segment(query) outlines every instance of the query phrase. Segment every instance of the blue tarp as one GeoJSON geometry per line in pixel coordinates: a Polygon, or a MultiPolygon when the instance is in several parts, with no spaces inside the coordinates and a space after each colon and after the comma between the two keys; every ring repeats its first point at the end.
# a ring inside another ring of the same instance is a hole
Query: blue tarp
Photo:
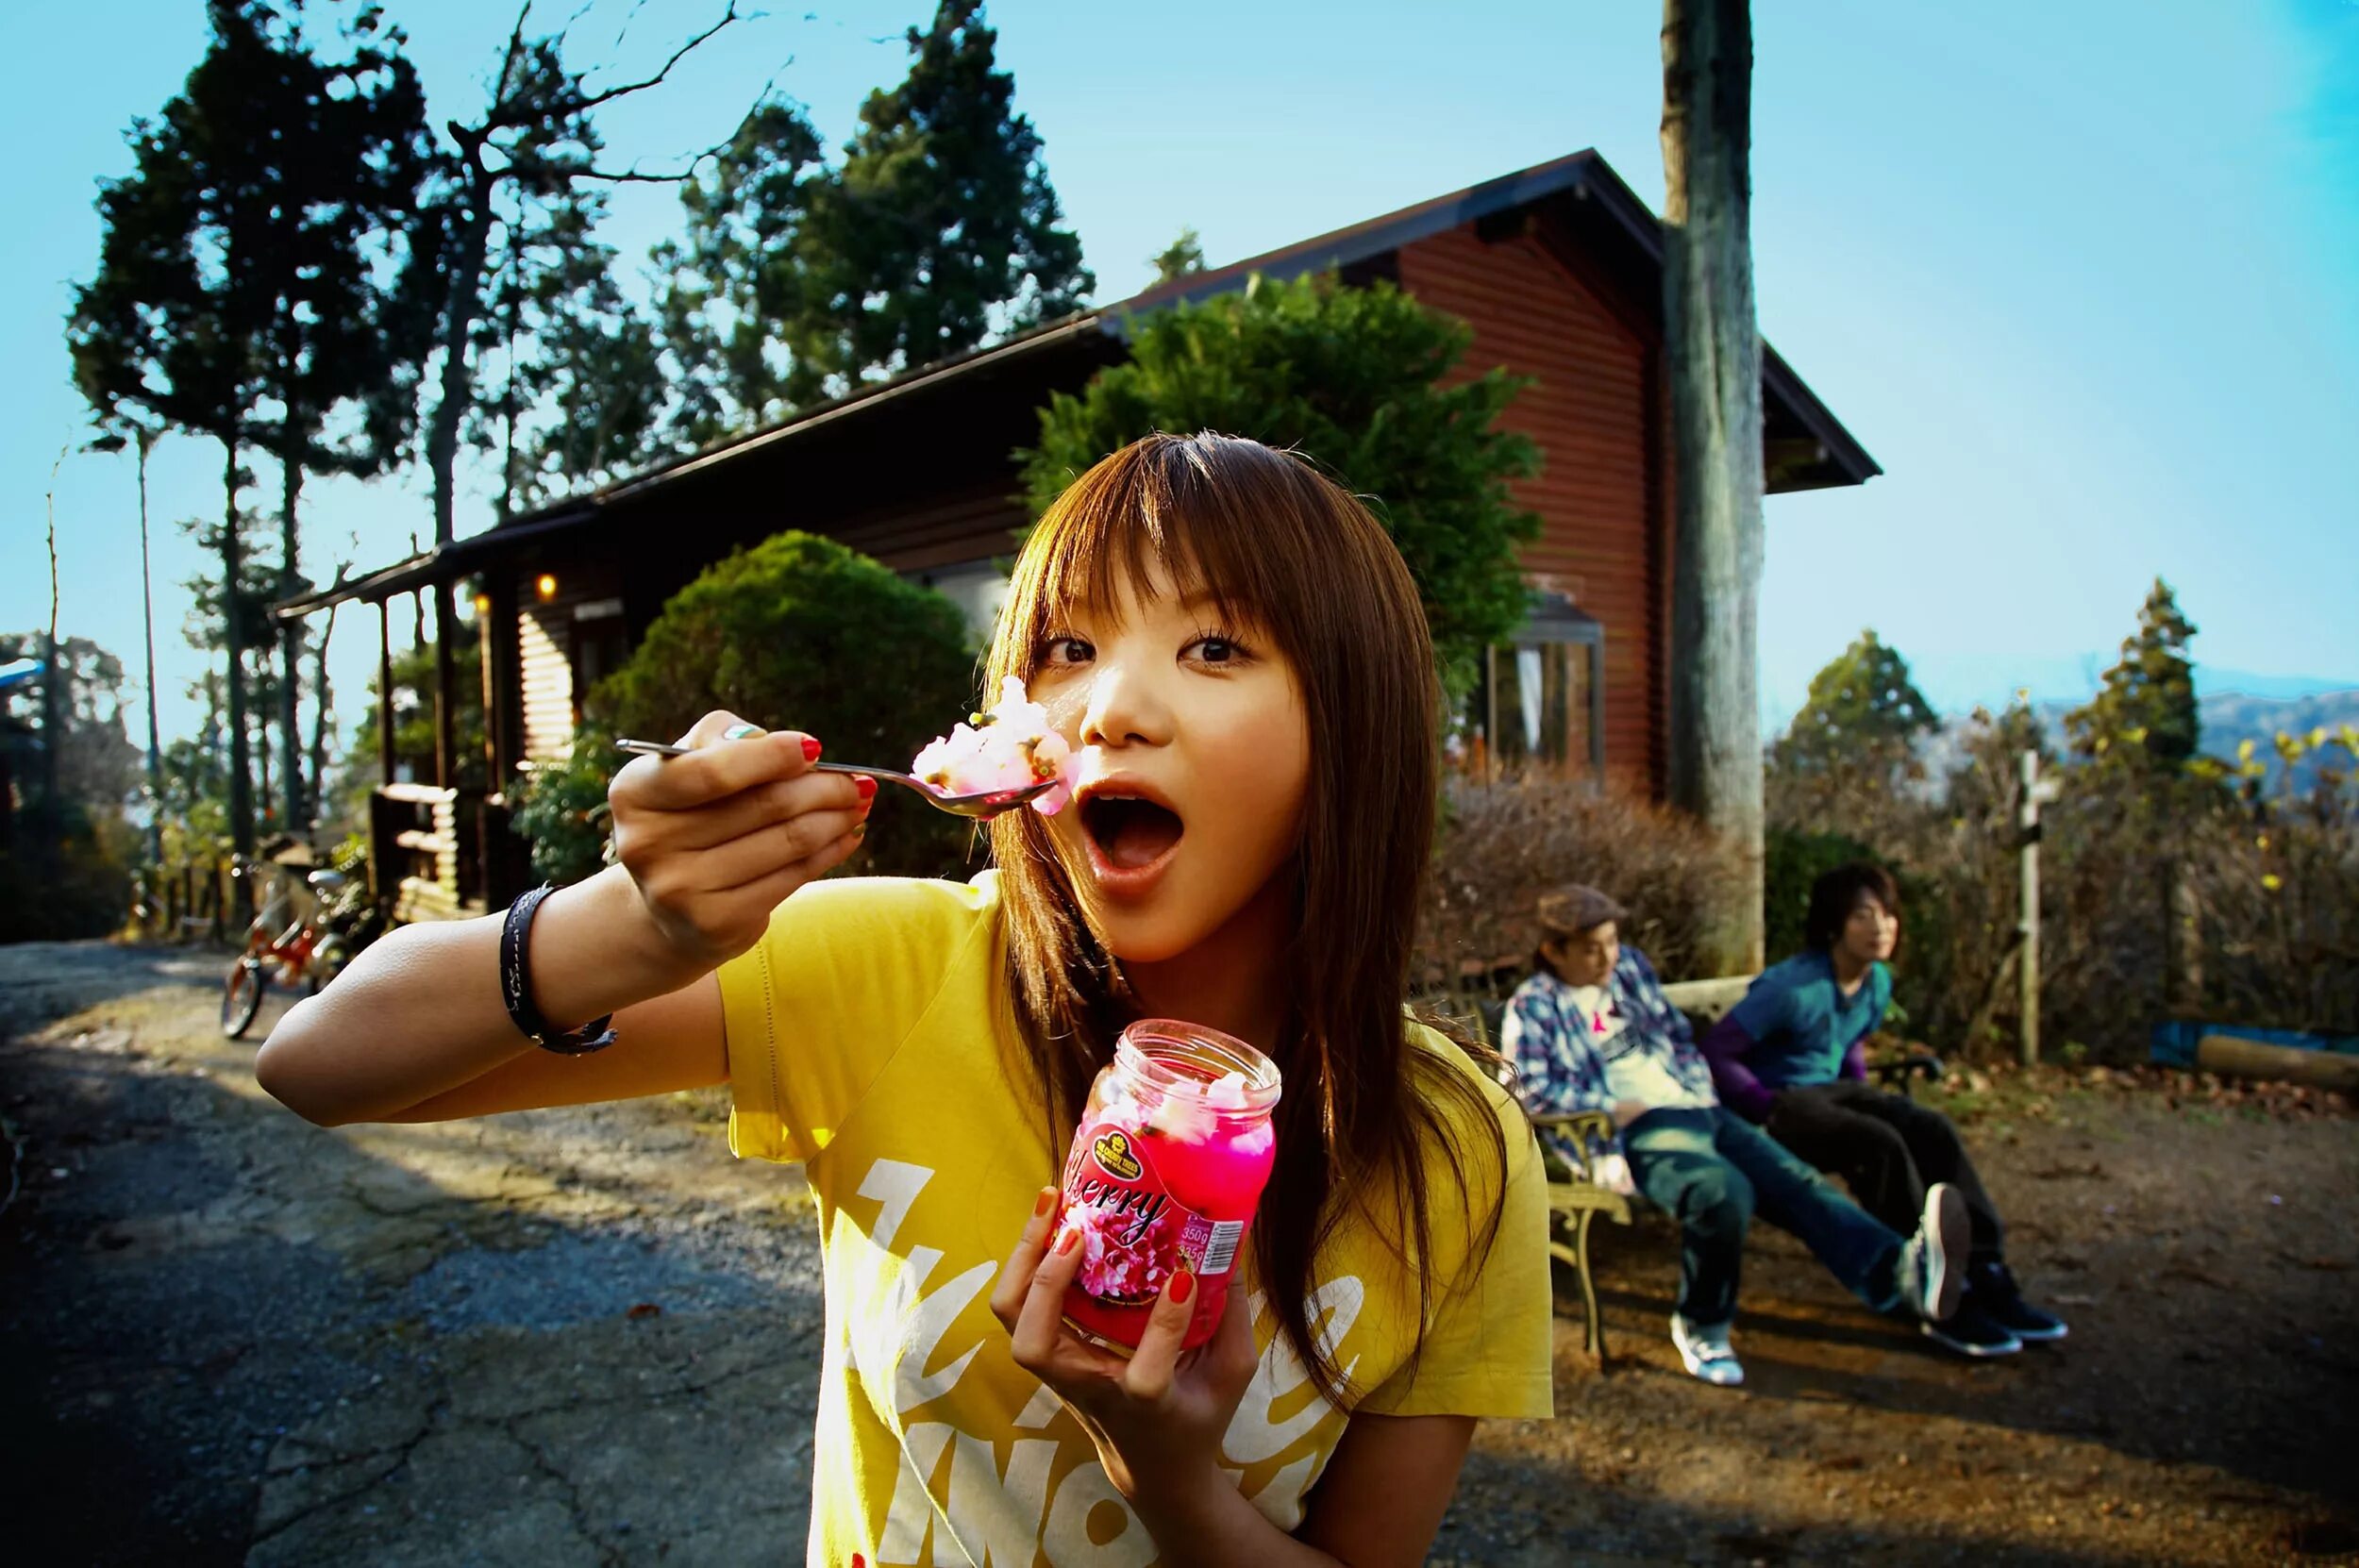
{"type": "Polygon", "coordinates": [[[2180,1021],[2156,1024],[2150,1031],[2150,1059],[2157,1064],[2190,1069],[2195,1068],[2198,1043],[2204,1035],[2218,1035],[2267,1044],[2359,1056],[2359,1036],[2334,1036],[2310,1032],[2180,1021]]]}

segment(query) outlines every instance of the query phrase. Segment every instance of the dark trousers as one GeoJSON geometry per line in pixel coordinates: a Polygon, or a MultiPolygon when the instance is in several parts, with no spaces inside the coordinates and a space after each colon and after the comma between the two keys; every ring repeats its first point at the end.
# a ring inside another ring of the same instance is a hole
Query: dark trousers
{"type": "Polygon", "coordinates": [[[1902,1239],[1837,1192],[1831,1183],[1752,1125],[1721,1108],[1648,1110],[1626,1127],[1622,1138],[1633,1178],[1651,1202],[1681,1222],[1681,1275],[1678,1310],[1698,1328],[1725,1326],[1735,1313],[1745,1235],[1754,1213],[1799,1237],[1840,1282],[1874,1309],[1889,1309],[1899,1298],[1896,1266],[1902,1239]]]}
{"type": "Polygon", "coordinates": [[[1916,1230],[1929,1185],[1949,1182],[1962,1193],[1969,1218],[1973,1261],[1998,1261],[2002,1251],[2002,1225],[1952,1123],[1945,1115],[1859,1081],[1846,1079],[1824,1085],[1781,1089],[1765,1126],[1771,1137],[1803,1160],[1844,1178],[1860,1206],[1902,1235],[1916,1230]]]}

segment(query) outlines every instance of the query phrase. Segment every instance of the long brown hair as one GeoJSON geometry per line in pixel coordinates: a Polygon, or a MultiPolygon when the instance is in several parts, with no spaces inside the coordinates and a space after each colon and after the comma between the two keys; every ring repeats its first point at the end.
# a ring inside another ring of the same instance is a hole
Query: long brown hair
{"type": "MultiPolygon", "coordinates": [[[[1029,682],[1041,644],[1075,609],[1108,615],[1126,583],[1144,586],[1155,566],[1273,641],[1294,667],[1309,726],[1310,776],[1295,859],[1297,936],[1285,957],[1291,1009],[1274,1054],[1284,1078],[1274,1170],[1253,1231],[1254,1263],[1281,1334],[1330,1398],[1347,1405],[1355,1395],[1307,1312],[1313,1261],[1348,1204],[1406,1222],[1409,1234],[1386,1237],[1418,1281],[1419,1343],[1433,1303],[1427,1152],[1445,1149],[1476,1238],[1464,1266],[1478,1268],[1496,1232],[1507,1153],[1496,1114],[1465,1074],[1407,1042],[1403,1008],[1418,892],[1430,853],[1437,795],[1439,686],[1430,633],[1413,578],[1394,543],[1364,505],[1300,458],[1245,439],[1201,434],[1147,436],[1101,460],[1050,505],[1023,548],[987,662],[987,691],[1012,674],[1029,682]],[[1467,1126],[1490,1128],[1487,1149],[1463,1148],[1467,1126]]],[[[1119,966],[1092,935],[1041,818],[1016,810],[991,823],[992,848],[1005,884],[1009,972],[1029,1065],[1045,1090],[1052,1134],[1071,1126],[1129,1012],[1119,966]]]]}

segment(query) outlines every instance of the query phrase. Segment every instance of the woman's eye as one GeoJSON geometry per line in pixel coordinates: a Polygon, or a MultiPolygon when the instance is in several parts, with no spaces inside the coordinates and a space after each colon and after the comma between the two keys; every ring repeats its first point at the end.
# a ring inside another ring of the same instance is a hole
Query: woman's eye
{"type": "Polygon", "coordinates": [[[1189,646],[1202,661],[1213,664],[1228,664],[1241,661],[1245,656],[1244,648],[1232,639],[1216,634],[1197,638],[1189,646]]]}
{"type": "Polygon", "coordinates": [[[1094,647],[1085,640],[1075,637],[1056,637],[1045,641],[1042,646],[1040,662],[1044,665],[1068,665],[1085,662],[1094,656],[1094,647]]]}

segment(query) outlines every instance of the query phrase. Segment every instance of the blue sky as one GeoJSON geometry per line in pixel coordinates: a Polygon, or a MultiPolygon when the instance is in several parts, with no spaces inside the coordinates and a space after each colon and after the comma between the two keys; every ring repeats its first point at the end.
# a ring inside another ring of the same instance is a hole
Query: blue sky
{"type": "MultiPolygon", "coordinates": [[[[1765,706],[1790,709],[1814,672],[1865,625],[1904,651],[1939,706],[1994,696],[2019,683],[2068,697],[2110,659],[2155,574],[2176,585],[2213,669],[2359,685],[2359,34],[2355,0],[1932,5],[1787,0],[1756,8],[1754,239],[1764,329],[1888,471],[1865,488],[1773,499],[1761,623],[1765,706]]],[[[1659,206],[1659,8],[1643,0],[1462,0],[1458,5],[1196,2],[1184,8],[998,0],[1000,48],[1107,300],[1143,285],[1148,257],[1189,223],[1216,265],[1589,145],[1659,206]]],[[[13,147],[11,238],[0,253],[0,355],[12,369],[0,425],[0,627],[46,620],[43,499],[59,448],[88,436],[59,333],[70,284],[94,265],[93,180],[127,167],[122,131],[172,94],[204,45],[198,0],[114,0],[95,6],[9,6],[0,17],[0,138],[13,147]]],[[[772,75],[840,142],[865,91],[900,75],[899,28],[930,13],[928,0],[849,0],[809,14],[795,0],[601,122],[617,155],[654,160],[716,140],[772,75]]],[[[136,492],[128,459],[69,455],[56,479],[62,626],[138,660],[136,492]]],[[[197,552],[171,523],[219,509],[217,449],[176,439],[151,466],[165,729],[193,725],[183,689],[201,667],[179,635],[197,552]]],[[[384,564],[431,525],[422,481],[308,488],[309,564],[384,564]]],[[[469,112],[510,13],[482,0],[388,0],[409,31],[437,117],[469,112]]],[[[597,0],[576,28],[577,57],[639,69],[716,12],[709,0],[597,0]]],[[[641,188],[621,195],[607,237],[632,259],[675,227],[675,198],[641,188]]],[[[374,668],[374,626],[340,625],[333,665],[347,729],[374,668]]],[[[462,533],[490,522],[481,486],[462,499],[462,533]]]]}

